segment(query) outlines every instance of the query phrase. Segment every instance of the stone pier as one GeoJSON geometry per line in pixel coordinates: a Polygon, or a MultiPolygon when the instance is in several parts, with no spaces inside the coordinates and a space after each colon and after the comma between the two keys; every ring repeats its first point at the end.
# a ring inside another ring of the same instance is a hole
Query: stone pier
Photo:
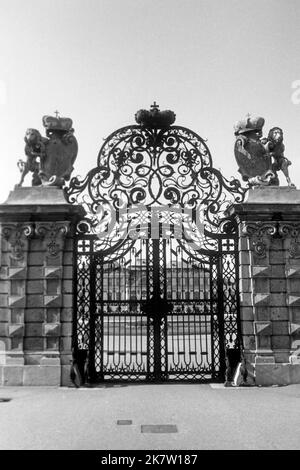
{"type": "Polygon", "coordinates": [[[281,385],[295,383],[300,383],[300,191],[294,188],[269,186],[255,189],[250,189],[246,201],[233,207],[232,212],[236,216],[239,226],[241,325],[245,355],[249,367],[254,373],[256,385],[281,385]]]}
{"type": "Polygon", "coordinates": [[[77,221],[83,216],[84,211],[82,207],[68,204],[64,197],[62,188],[50,187],[31,187],[17,188],[9,194],[7,201],[0,206],[1,240],[0,281],[0,385],[69,385],[69,378],[71,355],[72,326],[73,258],[73,235],[77,221]]]}

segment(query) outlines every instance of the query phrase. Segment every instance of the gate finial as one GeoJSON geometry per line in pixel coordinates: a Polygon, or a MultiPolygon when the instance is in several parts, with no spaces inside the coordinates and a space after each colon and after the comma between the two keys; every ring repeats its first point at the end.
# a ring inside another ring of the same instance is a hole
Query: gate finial
{"type": "Polygon", "coordinates": [[[155,111],[159,111],[159,106],[156,102],[155,100],[152,105],[150,107],[151,110],[155,111]]]}

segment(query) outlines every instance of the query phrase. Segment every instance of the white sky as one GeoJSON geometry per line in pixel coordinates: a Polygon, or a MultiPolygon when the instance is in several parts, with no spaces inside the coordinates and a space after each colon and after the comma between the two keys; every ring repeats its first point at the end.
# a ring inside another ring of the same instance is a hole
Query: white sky
{"type": "MultiPolygon", "coordinates": [[[[141,108],[148,108],[155,99],[162,109],[173,109],[177,116],[176,124],[191,128],[208,141],[215,167],[221,169],[226,177],[238,175],[233,152],[233,124],[248,113],[263,115],[266,120],[265,133],[275,125],[282,127],[285,135],[286,155],[293,163],[290,171],[294,182],[300,189],[300,105],[292,102],[293,82],[300,79],[300,0],[145,0],[0,0],[0,202],[4,201],[19,179],[17,160],[23,156],[25,130],[29,127],[37,128],[44,134],[41,117],[58,109],[62,115],[72,117],[79,146],[74,175],[83,175],[96,164],[97,155],[104,138],[119,127],[134,123],[134,113],[141,108]]],[[[31,176],[25,181],[30,184],[31,176]]]]}

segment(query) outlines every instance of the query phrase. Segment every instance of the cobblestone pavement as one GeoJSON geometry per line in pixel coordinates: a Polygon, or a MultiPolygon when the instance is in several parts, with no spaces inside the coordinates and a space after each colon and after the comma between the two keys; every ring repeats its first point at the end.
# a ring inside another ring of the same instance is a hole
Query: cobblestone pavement
{"type": "Polygon", "coordinates": [[[224,388],[221,384],[202,385],[190,384],[170,384],[168,385],[147,385],[105,386],[97,388],[9,387],[0,388],[0,449],[93,449],[98,450],[175,449],[179,450],[190,449],[198,450],[207,449],[300,449],[300,384],[281,387],[224,388]]]}

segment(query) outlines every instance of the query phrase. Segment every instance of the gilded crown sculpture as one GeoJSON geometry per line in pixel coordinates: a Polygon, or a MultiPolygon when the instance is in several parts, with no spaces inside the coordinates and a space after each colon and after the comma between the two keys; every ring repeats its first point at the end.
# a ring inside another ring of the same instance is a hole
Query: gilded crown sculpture
{"type": "Polygon", "coordinates": [[[245,119],[238,121],[234,127],[236,139],[234,149],[235,157],[243,180],[247,182],[250,187],[261,186],[279,186],[279,180],[277,172],[282,171],[286,179],[288,186],[295,187],[290,178],[288,167],[292,164],[284,155],[285,147],[283,143],[283,132],[281,128],[277,127],[273,127],[269,132],[267,138],[262,138],[265,120],[262,116],[254,117],[247,115],[245,119]]]}
{"type": "Polygon", "coordinates": [[[47,115],[42,118],[43,125],[46,131],[46,137],[43,137],[37,129],[28,128],[24,138],[26,144],[25,149],[26,161],[18,160],[18,166],[21,173],[21,178],[18,186],[22,186],[25,177],[30,171],[32,174],[32,186],[51,186],[62,187],[70,178],[78,151],[78,144],[74,134],[73,123],[70,118],[60,117],[57,111],[55,117],[47,115]]]}

